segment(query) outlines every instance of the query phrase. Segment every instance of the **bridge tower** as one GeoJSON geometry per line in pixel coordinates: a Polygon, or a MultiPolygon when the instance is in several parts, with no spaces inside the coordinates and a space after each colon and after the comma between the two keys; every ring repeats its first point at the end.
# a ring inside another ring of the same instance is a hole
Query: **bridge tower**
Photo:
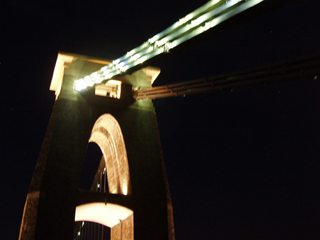
{"type": "Polygon", "coordinates": [[[98,86],[80,94],[73,89],[74,81],[95,71],[109,63],[105,61],[74,54],[59,53],[54,71],[50,89],[56,92],[56,99],[26,201],[21,226],[19,239],[24,240],[47,239],[74,239],[74,220],[96,222],[111,227],[111,239],[160,239],[174,240],[174,235],[172,206],[158,131],[155,111],[151,100],[134,101],[132,97],[132,87],[149,87],[161,71],[153,68],[144,68],[135,72],[98,86]],[[88,145],[88,141],[97,143],[103,154],[100,167],[107,171],[109,189],[109,193],[79,191],[79,184],[88,145]]]}

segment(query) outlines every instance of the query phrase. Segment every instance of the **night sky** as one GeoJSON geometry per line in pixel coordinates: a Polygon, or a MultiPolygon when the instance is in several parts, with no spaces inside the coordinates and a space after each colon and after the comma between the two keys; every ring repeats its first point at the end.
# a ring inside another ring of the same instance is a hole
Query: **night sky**
{"type": "MultiPolygon", "coordinates": [[[[176,98],[154,100],[156,110],[173,203],[176,239],[188,240],[195,239],[320,239],[320,76],[313,78],[249,88],[176,98]]],[[[93,1],[89,3],[49,1],[33,3],[26,1],[13,1],[1,4],[0,51],[1,105],[1,156],[0,233],[1,239],[17,239],[25,200],[55,99],[54,92],[48,91],[57,55],[61,51],[108,59],[116,59],[208,1],[178,1],[174,0],[142,1],[93,1]]],[[[154,85],[162,85],[242,70],[290,59],[320,53],[320,1],[295,1],[225,31],[179,53],[172,54],[153,65],[163,70],[154,85]]]]}

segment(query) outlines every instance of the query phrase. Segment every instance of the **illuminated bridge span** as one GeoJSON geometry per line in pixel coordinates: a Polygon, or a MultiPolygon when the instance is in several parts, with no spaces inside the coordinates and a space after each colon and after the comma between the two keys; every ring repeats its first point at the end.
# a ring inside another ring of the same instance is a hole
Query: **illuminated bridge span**
{"type": "Polygon", "coordinates": [[[109,79],[118,75],[123,74],[129,70],[133,69],[151,59],[169,51],[197,36],[213,28],[219,24],[248,9],[264,1],[262,0],[212,0],[179,20],[171,26],[149,39],[141,45],[128,52],[123,56],[113,61],[99,70],[76,81],[74,87],[78,91],[80,91],[109,79]]]}

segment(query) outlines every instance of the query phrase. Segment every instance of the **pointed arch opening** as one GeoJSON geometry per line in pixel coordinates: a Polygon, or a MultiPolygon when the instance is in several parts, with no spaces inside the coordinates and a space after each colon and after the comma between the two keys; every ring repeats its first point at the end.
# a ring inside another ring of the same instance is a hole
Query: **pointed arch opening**
{"type": "MultiPolygon", "coordinates": [[[[100,169],[105,167],[104,164],[103,155],[100,148],[96,143],[92,142],[88,144],[86,157],[83,164],[83,169],[80,180],[79,188],[80,190],[89,191],[96,191],[96,189],[94,189],[96,185],[96,178],[97,173],[101,171],[100,169]]],[[[107,191],[103,191],[105,192],[109,192],[107,188],[107,191]]]]}
{"type": "Polygon", "coordinates": [[[110,114],[104,114],[96,121],[93,127],[89,141],[89,142],[94,142],[100,147],[104,161],[105,165],[105,170],[107,173],[109,193],[126,195],[131,194],[131,188],[129,168],[127,154],[124,140],[120,126],[116,119],[110,114]]]}

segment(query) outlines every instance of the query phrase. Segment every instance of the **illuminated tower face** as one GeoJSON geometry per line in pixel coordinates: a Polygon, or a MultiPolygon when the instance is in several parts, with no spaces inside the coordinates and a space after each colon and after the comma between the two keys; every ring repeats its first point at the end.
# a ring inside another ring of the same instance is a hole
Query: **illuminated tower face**
{"type": "Polygon", "coordinates": [[[20,239],[72,239],[74,235],[74,221],[93,221],[111,228],[111,239],[142,239],[174,239],[172,208],[165,170],[164,161],[161,152],[155,112],[151,100],[136,101],[132,100],[132,87],[150,87],[152,82],[160,71],[156,69],[149,68],[140,70],[132,74],[93,88],[85,93],[79,93],[73,89],[75,79],[101,68],[107,62],[78,55],[64,54],[59,54],[50,89],[56,92],[56,100],[46,135],[38,161],[25,206],[20,235],[20,239]],[[104,167],[107,174],[107,178],[109,193],[99,192],[84,192],[78,190],[83,163],[86,153],[88,142],[94,142],[99,146],[103,155],[104,167]]]}

